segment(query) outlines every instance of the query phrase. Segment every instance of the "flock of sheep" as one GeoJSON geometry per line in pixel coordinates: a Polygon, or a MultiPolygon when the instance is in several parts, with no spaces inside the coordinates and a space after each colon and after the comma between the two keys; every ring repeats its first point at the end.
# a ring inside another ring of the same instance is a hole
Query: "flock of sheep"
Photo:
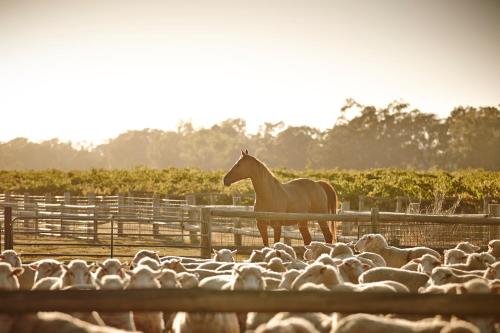
{"type": "MultiPolygon", "coordinates": [[[[28,265],[22,263],[20,257],[15,251],[7,250],[0,255],[0,290],[28,289],[39,290],[72,289],[202,288],[218,290],[317,290],[333,293],[339,291],[397,293],[439,293],[454,294],[477,293],[500,293],[500,240],[491,240],[488,252],[478,252],[480,248],[467,242],[461,242],[455,248],[444,251],[444,256],[427,247],[401,248],[389,246],[381,234],[366,234],[354,244],[313,242],[307,246],[303,258],[299,260],[293,248],[282,243],[254,251],[246,262],[235,262],[235,251],[224,249],[215,252],[211,260],[169,256],[160,258],[157,252],[146,250],[137,252],[131,263],[123,263],[116,259],[108,259],[98,264],[88,264],[82,260],[73,260],[66,265],[54,259],[43,259],[28,265]]],[[[71,313],[41,312],[34,314],[14,315],[0,314],[0,333],[49,332],[107,332],[142,331],[148,333],[224,332],[228,333],[249,332],[288,332],[292,333],[341,332],[500,332],[500,318],[482,317],[449,318],[441,316],[430,318],[411,316],[327,313],[216,313],[150,312],[94,313],[71,313]]]]}

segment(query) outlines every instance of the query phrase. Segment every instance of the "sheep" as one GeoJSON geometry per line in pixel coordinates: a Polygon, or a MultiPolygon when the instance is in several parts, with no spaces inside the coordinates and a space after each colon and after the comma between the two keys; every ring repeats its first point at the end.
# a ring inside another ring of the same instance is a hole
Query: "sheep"
{"type": "Polygon", "coordinates": [[[162,267],[165,268],[171,269],[178,273],[185,272],[194,273],[198,274],[198,279],[203,279],[207,277],[223,274],[230,274],[231,272],[216,271],[212,270],[204,269],[188,269],[183,265],[181,261],[174,259],[169,261],[165,261],[162,263],[162,267]]]}
{"type": "Polygon", "coordinates": [[[213,260],[217,262],[234,262],[236,261],[234,256],[236,255],[237,250],[232,251],[228,249],[221,249],[217,251],[218,250],[213,249],[214,257],[213,255],[213,260]]]}
{"type": "Polygon", "coordinates": [[[474,253],[469,255],[465,264],[459,264],[449,265],[449,267],[467,271],[476,270],[482,270],[486,269],[488,264],[492,264],[495,262],[495,258],[490,254],[486,252],[481,253],[474,253]]]}
{"type": "Polygon", "coordinates": [[[52,259],[43,259],[29,265],[30,269],[35,271],[34,283],[45,277],[61,277],[63,273],[63,269],[62,265],[59,261],[52,259]]]}
{"type": "Polygon", "coordinates": [[[245,262],[253,263],[257,262],[261,262],[265,261],[265,257],[268,252],[272,250],[271,248],[267,247],[264,248],[260,250],[252,250],[252,252],[250,256],[245,262]]]}
{"type": "MultiPolygon", "coordinates": [[[[374,267],[378,266],[374,264],[371,260],[367,258],[362,256],[354,255],[354,253],[352,249],[347,244],[338,242],[332,245],[328,245],[332,247],[332,249],[329,254],[332,258],[337,259],[343,259],[351,257],[355,257],[360,261],[365,264],[369,265],[370,267],[374,267]]],[[[320,257],[324,255],[323,253],[320,257]]]]}
{"type": "Polygon", "coordinates": [[[313,262],[317,263],[321,263],[325,265],[336,266],[342,262],[342,260],[340,259],[336,259],[332,258],[329,254],[323,253],[313,262]]]}
{"type": "Polygon", "coordinates": [[[283,276],[281,282],[278,287],[278,289],[282,289],[291,290],[291,286],[293,282],[297,277],[297,276],[301,274],[301,271],[294,269],[289,269],[283,276]]]}
{"type": "Polygon", "coordinates": [[[232,333],[239,333],[240,331],[237,317],[235,313],[194,313],[178,312],[175,316],[172,326],[173,333],[202,333],[209,332],[232,333]]]}
{"type": "Polygon", "coordinates": [[[295,251],[293,248],[293,247],[281,242],[277,242],[273,244],[273,248],[275,249],[284,251],[288,253],[293,259],[297,259],[297,256],[295,251]]]}
{"type": "Polygon", "coordinates": [[[247,332],[254,332],[261,324],[265,324],[269,322],[276,314],[277,313],[267,312],[249,312],[247,315],[247,319],[246,324],[247,332]]]}
{"type": "Polygon", "coordinates": [[[468,258],[467,253],[460,249],[454,249],[444,250],[444,264],[447,265],[459,264],[466,263],[467,259],[468,258]]]}
{"type": "MultiPolygon", "coordinates": [[[[466,282],[458,288],[458,294],[487,294],[491,293],[490,287],[488,283],[483,279],[479,278],[479,279],[470,280],[466,282]]],[[[479,328],[481,332],[497,332],[495,329],[495,318],[486,316],[466,316],[462,318],[472,323],[479,328]]]]}
{"type": "Polygon", "coordinates": [[[291,317],[284,320],[271,320],[270,322],[262,324],[255,330],[255,333],[320,333],[311,323],[306,320],[302,318],[295,317],[291,317]]]}
{"type": "Polygon", "coordinates": [[[444,328],[443,327],[439,333],[479,333],[481,332],[479,328],[473,324],[469,322],[462,320],[457,320],[456,318],[452,318],[452,319],[444,328]]]}
{"type": "Polygon", "coordinates": [[[432,272],[430,277],[432,284],[437,285],[442,285],[448,283],[460,283],[468,281],[478,277],[475,275],[463,275],[461,276],[457,275],[448,267],[441,266],[434,268],[432,272]]]}
{"type": "Polygon", "coordinates": [[[5,262],[9,263],[12,267],[22,267],[22,262],[19,254],[18,254],[13,250],[4,250],[0,255],[0,262],[5,262]]]}
{"type": "Polygon", "coordinates": [[[145,250],[139,250],[135,255],[131,263],[131,265],[134,269],[136,267],[138,263],[142,258],[147,257],[151,258],[159,263],[161,263],[161,261],[157,251],[145,250]]]}
{"type": "Polygon", "coordinates": [[[353,257],[351,258],[346,258],[337,266],[340,274],[344,282],[348,282],[356,284],[358,283],[360,274],[363,274],[366,269],[371,268],[367,265],[362,263],[358,258],[353,257]]]}
{"type": "Polygon", "coordinates": [[[85,322],[65,313],[55,312],[38,312],[38,313],[22,315],[12,322],[10,327],[6,328],[6,332],[39,333],[50,333],[54,332],[63,333],[126,333],[126,331],[110,327],[102,327],[85,322]]]}
{"type": "Polygon", "coordinates": [[[466,241],[462,241],[455,246],[454,249],[458,249],[463,251],[468,254],[470,254],[476,252],[480,250],[480,247],[472,244],[470,242],[466,241]]]}
{"type": "Polygon", "coordinates": [[[488,244],[488,253],[492,255],[498,262],[500,259],[500,239],[496,239],[498,240],[491,240],[488,244]]]}
{"type": "Polygon", "coordinates": [[[421,272],[430,275],[433,269],[441,265],[441,261],[434,256],[427,254],[426,254],[421,257],[422,258],[418,258],[411,260],[418,264],[417,272],[421,272]]]}
{"type": "Polygon", "coordinates": [[[381,234],[366,234],[357,241],[355,247],[359,252],[373,252],[382,256],[386,262],[388,267],[399,268],[401,267],[413,259],[418,258],[426,254],[432,255],[439,259],[440,257],[439,253],[427,247],[417,247],[402,249],[388,245],[386,240],[381,234]]]}
{"type": "Polygon", "coordinates": [[[273,258],[277,257],[281,259],[285,262],[288,262],[293,260],[294,258],[289,254],[285,251],[277,249],[273,249],[267,253],[264,260],[266,262],[268,262],[273,258]]]}
{"type": "Polygon", "coordinates": [[[95,278],[92,275],[90,270],[93,265],[88,265],[85,261],[77,259],[71,261],[68,265],[63,265],[64,271],[62,275],[62,288],[70,286],[87,285],[94,285],[95,278]]]}
{"type": "Polygon", "coordinates": [[[31,289],[34,290],[58,290],[62,289],[62,279],[58,277],[45,277],[36,282],[31,289]]]}
{"type": "Polygon", "coordinates": [[[177,280],[183,289],[195,288],[198,287],[199,281],[199,276],[196,274],[191,273],[187,272],[181,272],[176,274],[177,278],[177,280]]]}
{"type": "Polygon", "coordinates": [[[275,272],[279,272],[281,273],[286,272],[286,267],[285,267],[281,258],[275,257],[270,260],[267,265],[267,269],[268,269],[275,272]]]}
{"type": "Polygon", "coordinates": [[[274,290],[278,289],[282,281],[280,280],[282,279],[278,279],[270,277],[264,277],[265,286],[265,290],[274,290]]]}
{"type": "Polygon", "coordinates": [[[220,275],[216,276],[208,277],[199,282],[199,287],[201,288],[208,289],[221,290],[225,289],[223,288],[230,283],[233,277],[230,275],[220,275]]]}
{"type": "MultiPolygon", "coordinates": [[[[106,325],[125,330],[135,331],[136,329],[132,315],[132,312],[128,311],[124,312],[117,312],[113,313],[107,312],[99,312],[100,316],[106,325]]],[[[120,290],[124,289],[124,281],[120,276],[116,275],[106,275],[100,280],[95,280],[101,290],[120,290]]]]}
{"type": "Polygon", "coordinates": [[[387,264],[384,258],[380,255],[376,253],[370,252],[362,252],[364,253],[357,254],[356,257],[360,258],[364,258],[369,260],[377,267],[385,267],[388,265],[387,264]]]}
{"type": "Polygon", "coordinates": [[[330,332],[332,324],[332,320],[330,316],[319,312],[307,312],[303,313],[291,312],[280,312],[273,317],[270,321],[273,322],[278,322],[287,321],[291,319],[299,319],[304,320],[309,323],[313,325],[316,330],[321,333],[326,333],[330,332]]]}
{"type": "Polygon", "coordinates": [[[401,283],[394,281],[388,280],[383,281],[373,282],[367,282],[355,285],[352,286],[352,291],[359,292],[384,292],[405,293],[410,293],[409,288],[405,285],[401,283]]]}
{"type": "Polygon", "coordinates": [[[306,268],[303,272],[296,277],[291,286],[291,290],[298,290],[300,286],[307,282],[311,282],[317,284],[324,284],[327,288],[331,289],[337,285],[342,284],[342,279],[337,269],[337,268],[321,264],[322,263],[314,263],[306,268]]]}
{"type": "MultiPolygon", "coordinates": [[[[177,279],[177,275],[175,271],[168,269],[163,269],[160,276],[156,278],[160,284],[160,288],[171,289],[182,288],[181,283],[177,279]]],[[[171,330],[172,324],[175,314],[175,312],[167,311],[163,311],[163,317],[165,329],[168,333],[171,330]]],[[[196,280],[196,286],[198,281],[196,280]]],[[[188,274],[190,273],[185,273],[188,274]]]]}
{"type": "Polygon", "coordinates": [[[302,270],[300,269],[305,269],[307,266],[307,264],[301,260],[297,259],[293,259],[292,261],[284,263],[284,264],[287,269],[288,270],[293,269],[302,270]]]}
{"type": "Polygon", "coordinates": [[[135,267],[137,267],[141,265],[147,266],[153,270],[154,271],[160,270],[161,268],[160,263],[154,259],[153,259],[150,257],[142,257],[137,263],[135,267]]]}
{"type": "Polygon", "coordinates": [[[419,293],[428,294],[453,294],[453,295],[457,294],[458,287],[462,285],[461,283],[444,283],[446,284],[439,285],[431,284],[425,287],[423,287],[419,288],[419,293]]]}
{"type": "Polygon", "coordinates": [[[127,277],[126,270],[128,266],[129,265],[125,263],[121,263],[118,259],[111,258],[107,258],[103,263],[98,264],[99,268],[97,270],[95,275],[97,279],[101,279],[106,275],[117,275],[121,277],[123,279],[127,277]]]}
{"type": "Polygon", "coordinates": [[[23,273],[24,269],[21,267],[13,267],[8,263],[4,262],[0,262],[0,290],[19,290],[19,285],[18,276],[23,273]]]}
{"type": "MultiPolygon", "coordinates": [[[[148,266],[137,266],[133,271],[126,289],[161,288],[160,284],[157,279],[163,272],[151,270],[148,266]]],[[[163,317],[161,312],[133,312],[134,322],[137,330],[152,333],[163,333],[164,325],[163,317]]]]}
{"type": "Polygon", "coordinates": [[[303,256],[304,260],[309,261],[313,261],[317,259],[322,253],[327,253],[329,254],[332,249],[332,245],[330,244],[320,242],[316,241],[312,241],[310,244],[305,246],[305,251],[303,256]]]}
{"type": "Polygon", "coordinates": [[[401,269],[417,272],[418,270],[419,265],[418,263],[414,261],[416,259],[414,259],[411,261],[402,266],[401,269]]]}
{"type": "Polygon", "coordinates": [[[411,292],[417,292],[419,288],[424,286],[430,278],[425,274],[418,272],[407,271],[402,269],[389,267],[376,267],[365,272],[359,276],[359,283],[372,282],[383,281],[387,280],[399,282],[408,287],[411,292]]]}
{"type": "Polygon", "coordinates": [[[500,279],[500,261],[498,261],[493,264],[492,265],[488,264],[488,267],[485,272],[483,277],[491,280],[500,279]]]}
{"type": "Polygon", "coordinates": [[[335,329],[331,332],[340,333],[380,333],[384,332],[405,333],[421,332],[430,333],[434,332],[439,333],[443,327],[447,325],[446,321],[437,318],[420,320],[421,321],[412,321],[396,318],[387,318],[369,314],[352,314],[340,320],[335,329]]]}

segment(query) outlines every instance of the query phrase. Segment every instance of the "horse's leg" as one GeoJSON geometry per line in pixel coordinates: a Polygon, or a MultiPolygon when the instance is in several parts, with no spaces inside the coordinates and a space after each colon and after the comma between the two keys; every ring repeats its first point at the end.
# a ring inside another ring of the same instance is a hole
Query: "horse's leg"
{"type": "Polygon", "coordinates": [[[305,222],[299,222],[298,224],[300,233],[301,233],[304,243],[304,245],[309,245],[311,242],[311,236],[308,229],[307,225],[307,221],[303,221],[305,222]]]}
{"type": "Polygon", "coordinates": [[[267,247],[268,245],[269,247],[268,236],[268,229],[267,231],[268,224],[266,221],[262,221],[258,220],[257,222],[257,226],[263,242],[263,245],[267,247]]]}
{"type": "Polygon", "coordinates": [[[328,224],[326,221],[321,221],[319,222],[318,222],[326,243],[332,243],[333,239],[332,234],[329,229],[328,224]]]}
{"type": "Polygon", "coordinates": [[[337,233],[336,222],[334,221],[330,221],[330,231],[332,235],[333,241],[336,242],[337,242],[337,233]]]}
{"type": "Polygon", "coordinates": [[[275,243],[279,242],[281,238],[281,225],[278,223],[274,224],[273,223],[273,227],[274,243],[275,243]]]}

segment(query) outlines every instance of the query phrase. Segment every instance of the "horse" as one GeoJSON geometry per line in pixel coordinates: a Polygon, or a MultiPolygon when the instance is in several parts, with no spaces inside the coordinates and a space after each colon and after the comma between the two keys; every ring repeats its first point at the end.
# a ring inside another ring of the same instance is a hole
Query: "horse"
{"type": "MultiPolygon", "coordinates": [[[[282,184],[272,173],[264,163],[249,154],[248,150],[242,151],[240,157],[223,178],[224,185],[229,186],[238,181],[250,178],[255,192],[254,211],[259,212],[313,213],[337,213],[338,200],[336,192],[330,184],[324,181],[316,181],[305,178],[294,179],[282,184]]],[[[269,246],[268,235],[268,226],[272,226],[274,233],[274,243],[279,242],[281,237],[281,226],[296,225],[297,223],[305,245],[310,245],[311,237],[307,225],[307,221],[271,221],[263,219],[257,219],[257,226],[265,246],[269,246]]],[[[319,221],[319,225],[326,243],[331,243],[336,236],[336,229],[334,221],[330,221],[330,228],[326,221],[319,221]]]]}

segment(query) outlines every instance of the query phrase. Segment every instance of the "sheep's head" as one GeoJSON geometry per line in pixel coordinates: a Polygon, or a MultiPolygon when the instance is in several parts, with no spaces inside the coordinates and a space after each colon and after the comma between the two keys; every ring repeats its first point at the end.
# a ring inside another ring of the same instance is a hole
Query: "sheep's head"
{"type": "Polygon", "coordinates": [[[107,259],[102,263],[98,264],[99,268],[97,272],[97,278],[101,278],[106,275],[117,275],[121,277],[122,279],[126,277],[126,272],[128,269],[128,264],[126,263],[121,263],[118,259],[110,258],[111,259],[107,259]]]}
{"type": "Polygon", "coordinates": [[[0,290],[15,290],[19,289],[19,285],[18,276],[24,272],[24,269],[21,267],[12,267],[10,264],[1,262],[0,265],[0,290]]]}
{"type": "Polygon", "coordinates": [[[448,250],[444,250],[444,259],[445,265],[449,265],[465,263],[466,262],[468,257],[466,253],[462,250],[458,249],[452,249],[448,250]]]}
{"type": "Polygon", "coordinates": [[[265,255],[264,251],[260,250],[252,250],[252,252],[248,260],[247,261],[251,263],[260,262],[266,261],[265,260],[265,255]]]}
{"type": "Polygon", "coordinates": [[[181,272],[176,275],[176,278],[182,288],[186,289],[199,287],[198,286],[199,282],[199,275],[196,273],[181,272]]]}
{"type": "Polygon", "coordinates": [[[292,256],[285,251],[276,249],[273,249],[266,254],[265,259],[266,262],[269,262],[271,259],[276,257],[282,259],[283,262],[289,262],[293,260],[292,256]]]}
{"type": "Polygon", "coordinates": [[[347,244],[339,242],[333,244],[332,247],[330,254],[331,257],[334,257],[342,255],[352,255],[354,254],[352,250],[347,244]]]}
{"type": "Polygon", "coordinates": [[[94,280],[91,274],[91,269],[95,265],[89,265],[83,260],[76,259],[71,261],[68,265],[63,265],[64,271],[62,277],[63,283],[63,287],[70,286],[74,286],[93,285],[94,280]]]}
{"type": "Polygon", "coordinates": [[[470,242],[466,241],[462,241],[455,246],[455,249],[458,249],[463,251],[466,253],[472,253],[476,252],[480,250],[480,247],[472,244],[470,242]]]}
{"type": "Polygon", "coordinates": [[[485,280],[481,278],[476,278],[478,279],[473,279],[468,281],[463,284],[460,285],[457,290],[458,294],[469,294],[473,293],[480,294],[487,294],[491,292],[490,288],[488,284],[485,280]]]}
{"type": "Polygon", "coordinates": [[[58,277],[62,275],[63,271],[62,263],[56,260],[52,259],[44,259],[37,262],[30,264],[29,268],[36,271],[35,276],[35,282],[36,282],[45,277],[58,277]]]}
{"type": "Polygon", "coordinates": [[[290,246],[281,242],[277,242],[273,244],[273,248],[275,249],[282,250],[286,252],[291,255],[293,259],[297,259],[297,256],[295,250],[290,246]]]}
{"type": "Polygon", "coordinates": [[[347,275],[352,283],[357,283],[358,281],[359,276],[365,272],[367,270],[371,268],[368,264],[364,264],[358,259],[354,257],[350,258],[344,259],[339,267],[339,268],[343,267],[347,274],[347,275]]]}
{"type": "Polygon", "coordinates": [[[165,268],[170,269],[178,273],[187,271],[186,269],[180,260],[176,259],[170,259],[172,260],[167,260],[162,262],[162,268],[165,268]]]}
{"type": "Polygon", "coordinates": [[[342,262],[342,260],[332,258],[329,254],[323,253],[314,261],[317,263],[321,263],[325,265],[336,266],[342,262]]]}
{"type": "Polygon", "coordinates": [[[177,275],[175,271],[168,269],[163,269],[162,272],[161,276],[157,278],[160,284],[161,288],[181,288],[181,284],[177,281],[177,275]]]}
{"type": "Polygon", "coordinates": [[[488,244],[488,252],[496,258],[499,258],[500,256],[500,240],[496,239],[498,240],[491,240],[488,244]]]}
{"type": "Polygon", "coordinates": [[[418,271],[430,275],[435,267],[441,266],[442,262],[440,260],[429,254],[425,254],[420,258],[413,259],[413,262],[416,262],[418,265],[418,271]]]}
{"type": "Polygon", "coordinates": [[[120,276],[116,275],[106,275],[100,280],[96,280],[96,282],[100,289],[105,290],[120,290],[124,289],[125,283],[125,282],[120,276]]]}
{"type": "Polygon", "coordinates": [[[157,251],[145,250],[139,250],[135,255],[131,263],[132,267],[136,267],[138,263],[142,258],[147,257],[151,258],[159,263],[161,262],[160,257],[159,259],[159,254],[157,251]]]}
{"type": "Polygon", "coordinates": [[[487,265],[488,267],[485,272],[484,277],[491,280],[500,279],[500,261],[498,262],[493,263],[495,264],[489,264],[487,265]]]}
{"type": "Polygon", "coordinates": [[[219,262],[235,262],[235,257],[237,250],[232,251],[228,249],[221,249],[217,251],[218,250],[213,249],[214,257],[213,255],[213,260],[219,262]]]}
{"type": "Polygon", "coordinates": [[[290,269],[292,270],[289,270],[283,275],[282,280],[278,287],[278,288],[291,289],[291,286],[293,282],[297,277],[297,276],[301,274],[301,271],[294,269],[290,269]]]}
{"type": "Polygon", "coordinates": [[[160,269],[161,267],[159,262],[149,257],[144,257],[138,261],[136,268],[137,267],[141,266],[141,265],[150,267],[151,269],[155,271],[160,269]]]}
{"type": "Polygon", "coordinates": [[[444,267],[437,267],[432,270],[430,278],[434,285],[442,285],[450,282],[454,275],[450,268],[444,267]]]}
{"type": "Polygon", "coordinates": [[[284,272],[286,271],[286,267],[284,266],[283,262],[280,258],[276,257],[270,260],[267,265],[267,269],[268,269],[275,272],[284,272]]]}
{"type": "Polygon", "coordinates": [[[241,289],[246,290],[264,290],[266,285],[262,276],[262,271],[260,267],[252,266],[246,266],[244,265],[239,267],[234,268],[231,286],[231,290],[237,290],[241,289]]]}
{"type": "Polygon", "coordinates": [[[301,286],[307,282],[318,284],[324,284],[327,288],[331,288],[336,285],[341,284],[341,280],[337,269],[331,266],[324,265],[320,263],[315,263],[308,266],[305,271],[300,274],[293,282],[291,288],[294,290],[299,290],[300,286],[301,286]]]}
{"type": "Polygon", "coordinates": [[[13,250],[4,250],[0,255],[0,262],[5,262],[9,263],[12,267],[22,267],[22,263],[21,261],[20,254],[18,254],[13,250]]]}
{"type": "Polygon", "coordinates": [[[316,241],[314,241],[307,245],[305,247],[305,251],[303,256],[304,260],[313,261],[317,259],[322,253],[329,253],[332,249],[332,245],[330,244],[320,242],[316,241]]]}
{"type": "Polygon", "coordinates": [[[160,288],[160,284],[157,279],[161,276],[162,272],[160,271],[153,271],[150,267],[146,266],[137,266],[131,273],[130,279],[126,288],[127,289],[131,289],[154,288],[160,288]]]}

